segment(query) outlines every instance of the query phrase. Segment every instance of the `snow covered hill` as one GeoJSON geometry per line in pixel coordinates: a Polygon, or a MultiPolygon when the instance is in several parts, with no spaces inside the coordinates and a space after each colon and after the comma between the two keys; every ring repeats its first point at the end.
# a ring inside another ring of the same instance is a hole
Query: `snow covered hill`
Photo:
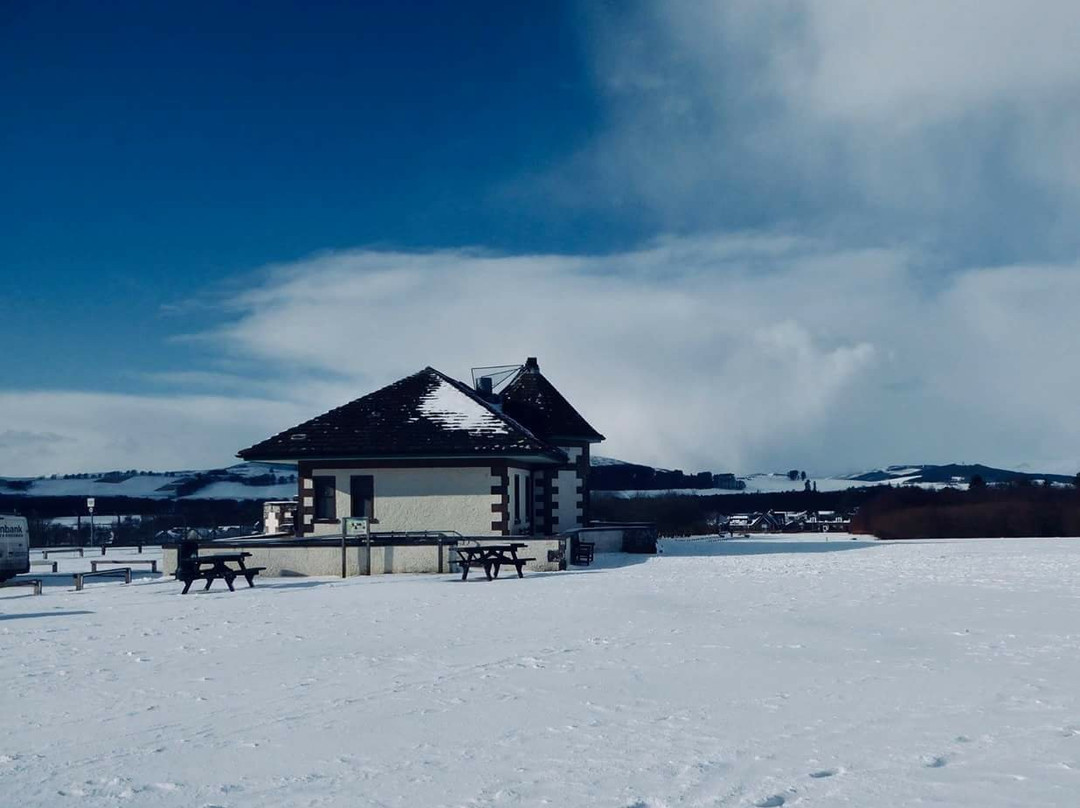
{"type": "MultiPolygon", "coordinates": [[[[256,463],[240,463],[223,469],[156,472],[136,471],[116,471],[33,478],[0,478],[0,495],[35,497],[123,497],[160,500],[177,499],[195,500],[204,499],[267,500],[293,498],[296,494],[295,467],[256,463]]],[[[745,487],[739,489],[690,484],[703,475],[653,467],[602,456],[593,456],[590,461],[599,480],[612,475],[617,479],[647,480],[648,484],[596,488],[623,496],[668,494],[711,495],[742,493],[773,493],[803,490],[807,481],[790,479],[786,473],[760,473],[737,477],[745,487]],[[657,485],[656,480],[673,480],[672,484],[657,485]]],[[[1069,484],[1073,478],[1057,475],[1010,471],[979,465],[901,465],[839,477],[811,477],[809,482],[823,492],[878,485],[915,485],[928,488],[939,488],[949,485],[965,489],[970,478],[978,473],[988,484],[1013,482],[1022,479],[1069,484]]]]}
{"type": "Polygon", "coordinates": [[[30,497],[123,497],[160,500],[177,499],[216,499],[261,500],[286,499],[296,496],[295,468],[254,463],[240,463],[224,469],[193,471],[146,472],[133,470],[33,478],[0,478],[0,494],[30,497]]]}
{"type": "MultiPolygon", "coordinates": [[[[822,493],[885,485],[908,485],[931,489],[950,487],[966,489],[972,477],[979,476],[989,485],[1014,483],[1020,481],[1066,485],[1073,484],[1074,478],[1062,475],[1012,471],[976,464],[922,465],[906,464],[841,476],[791,479],[787,473],[757,473],[736,477],[745,487],[740,488],[704,486],[622,485],[600,485],[595,488],[617,496],[655,496],[671,494],[706,496],[736,494],[777,493],[803,490],[808,483],[822,493]]],[[[591,458],[593,468],[602,470],[595,476],[602,481],[609,480],[666,478],[670,475],[680,475],[687,481],[700,475],[688,474],[600,456],[591,458]]]]}

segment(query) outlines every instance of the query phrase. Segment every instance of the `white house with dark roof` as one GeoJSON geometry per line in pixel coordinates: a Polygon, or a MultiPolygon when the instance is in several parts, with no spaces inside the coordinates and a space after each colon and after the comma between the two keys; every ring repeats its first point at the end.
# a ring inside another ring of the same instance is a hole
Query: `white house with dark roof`
{"type": "Polygon", "coordinates": [[[287,430],[238,453],[245,460],[296,465],[298,472],[298,513],[295,522],[296,538],[338,535],[342,516],[369,516],[374,533],[452,530],[467,536],[545,536],[581,527],[587,523],[589,449],[603,439],[542,374],[535,358],[529,358],[499,393],[475,389],[430,367],[287,430]]]}

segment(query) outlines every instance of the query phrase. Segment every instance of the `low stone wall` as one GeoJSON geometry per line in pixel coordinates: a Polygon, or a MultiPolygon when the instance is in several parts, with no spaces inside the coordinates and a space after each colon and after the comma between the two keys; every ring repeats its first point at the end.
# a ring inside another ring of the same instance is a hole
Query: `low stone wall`
{"type": "Polygon", "coordinates": [[[580,541],[594,543],[594,553],[619,553],[623,551],[623,531],[619,529],[607,528],[609,529],[583,529],[577,532],[580,541]]]}
{"type": "MultiPolygon", "coordinates": [[[[260,575],[272,577],[341,576],[341,547],[323,542],[306,544],[298,541],[201,545],[199,554],[205,556],[221,553],[248,552],[252,555],[246,561],[247,566],[267,568],[260,575]]],[[[372,546],[370,552],[370,574],[376,575],[396,573],[450,573],[459,571],[451,544],[389,544],[372,546]]],[[[536,558],[526,564],[525,569],[535,571],[554,571],[559,569],[558,561],[548,561],[548,550],[559,550],[559,539],[535,539],[512,537],[462,541],[471,545],[504,544],[510,541],[522,541],[528,545],[517,552],[519,556],[536,558]]],[[[348,576],[369,575],[368,547],[351,544],[346,549],[346,572],[348,576]]],[[[165,546],[163,567],[166,574],[174,574],[177,563],[177,548],[165,546]]]]}
{"type": "Polygon", "coordinates": [[[636,553],[655,554],[657,535],[655,526],[650,523],[599,523],[589,527],[578,528],[568,532],[572,536],[576,536],[579,541],[594,543],[594,553],[636,553]]]}

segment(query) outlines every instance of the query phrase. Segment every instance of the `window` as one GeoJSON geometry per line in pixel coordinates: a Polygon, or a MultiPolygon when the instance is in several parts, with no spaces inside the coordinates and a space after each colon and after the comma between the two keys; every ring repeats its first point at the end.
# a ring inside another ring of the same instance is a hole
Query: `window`
{"type": "Polygon", "coordinates": [[[350,482],[351,510],[350,515],[354,517],[366,517],[370,519],[374,518],[374,477],[370,475],[351,475],[350,482]]]}
{"type": "Polygon", "coordinates": [[[315,520],[336,520],[336,501],[335,480],[334,476],[314,476],[314,490],[315,520]]]}
{"type": "Polygon", "coordinates": [[[515,523],[520,523],[521,509],[520,475],[514,473],[514,519],[515,523]]]}

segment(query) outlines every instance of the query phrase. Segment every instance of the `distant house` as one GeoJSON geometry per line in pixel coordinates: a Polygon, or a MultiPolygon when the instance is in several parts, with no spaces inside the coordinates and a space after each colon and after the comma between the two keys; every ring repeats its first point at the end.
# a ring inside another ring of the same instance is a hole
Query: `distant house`
{"type": "Polygon", "coordinates": [[[782,528],[783,522],[772,512],[755,512],[757,513],[736,514],[729,517],[726,528],[730,532],[774,532],[782,528]]]}
{"type": "Polygon", "coordinates": [[[806,530],[822,532],[847,532],[850,527],[850,515],[834,511],[818,511],[810,513],[806,521],[806,530]]]}
{"type": "Polygon", "coordinates": [[[815,511],[773,512],[775,517],[778,518],[784,532],[846,532],[850,525],[850,515],[830,510],[815,511]]]}
{"type": "Polygon", "coordinates": [[[772,513],[777,520],[782,531],[788,533],[801,532],[806,529],[806,523],[808,516],[808,511],[776,511],[772,513]]]}
{"type": "Polygon", "coordinates": [[[430,367],[276,435],[238,453],[243,460],[291,464],[297,468],[298,515],[291,526],[298,538],[339,533],[342,516],[369,516],[375,532],[394,532],[452,530],[468,536],[549,535],[587,525],[590,446],[604,439],[541,373],[536,358],[529,358],[497,395],[482,376],[477,390],[430,367]]]}

